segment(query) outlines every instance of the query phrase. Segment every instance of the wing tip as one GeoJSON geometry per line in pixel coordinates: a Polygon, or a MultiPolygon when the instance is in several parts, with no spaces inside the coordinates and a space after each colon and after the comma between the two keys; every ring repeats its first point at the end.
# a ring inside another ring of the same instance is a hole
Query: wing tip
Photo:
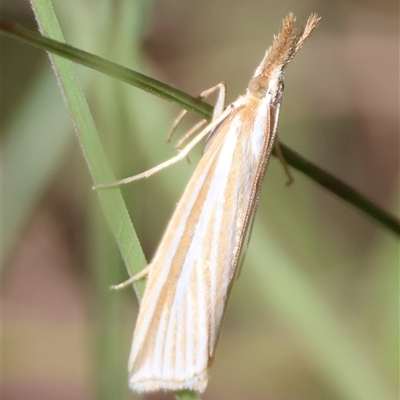
{"type": "Polygon", "coordinates": [[[137,373],[131,376],[129,380],[129,386],[132,391],[139,393],[159,391],[178,391],[187,390],[196,391],[201,393],[204,392],[208,382],[209,376],[207,370],[191,377],[177,379],[171,378],[167,379],[159,376],[146,376],[148,377],[141,376],[137,373]]]}

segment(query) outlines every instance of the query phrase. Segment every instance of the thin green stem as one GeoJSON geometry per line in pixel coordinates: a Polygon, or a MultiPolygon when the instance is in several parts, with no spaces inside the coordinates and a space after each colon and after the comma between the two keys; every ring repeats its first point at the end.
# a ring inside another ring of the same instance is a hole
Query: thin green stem
{"type": "Polygon", "coordinates": [[[370,218],[377,222],[400,237],[400,223],[399,219],[392,215],[360,193],[356,190],[334,176],[320,167],[312,163],[284,144],[280,143],[283,156],[287,163],[292,167],[308,176],[312,180],[347,202],[351,204],[361,211],[370,218]]]}
{"type": "Polygon", "coordinates": [[[0,20],[0,29],[3,34],[42,50],[47,51],[86,66],[134,86],[166,100],[173,102],[188,110],[197,114],[206,119],[210,118],[213,109],[211,105],[150,77],[90,53],[75,48],[67,44],[49,38],[10,22],[0,20]]]}
{"type": "MultiPolygon", "coordinates": [[[[0,21],[0,30],[3,34],[40,49],[54,53],[113,77],[153,94],[166,100],[174,102],[184,108],[197,114],[201,117],[210,120],[212,115],[212,106],[175,88],[167,85],[157,80],[84,51],[79,50],[66,44],[53,40],[9,22],[0,21]]],[[[315,182],[354,206],[370,218],[396,235],[400,236],[400,220],[386,211],[358,192],[340,180],[309,161],[285,145],[281,144],[283,154],[288,164],[306,175],[315,182]]]]}

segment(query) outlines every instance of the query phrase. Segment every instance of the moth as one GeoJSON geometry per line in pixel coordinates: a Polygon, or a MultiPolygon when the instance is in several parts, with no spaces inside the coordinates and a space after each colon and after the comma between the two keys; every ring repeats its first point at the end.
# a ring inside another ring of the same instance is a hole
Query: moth
{"type": "MultiPolygon", "coordinates": [[[[146,177],[171,164],[185,158],[193,147],[208,134],[204,153],[179,202],[152,261],[145,270],[129,280],[131,282],[147,274],[147,286],[142,300],[134,333],[128,367],[130,388],[137,392],[164,390],[174,391],[187,389],[204,392],[209,378],[209,368],[213,360],[223,317],[236,272],[244,257],[259,198],[261,186],[274,144],[283,90],[283,70],[288,65],[318,24],[320,19],[317,14],[311,14],[304,28],[295,33],[295,16],[290,12],[284,19],[282,28],[267,51],[249,83],[246,93],[224,109],[225,87],[222,83],[202,93],[203,98],[218,89],[219,93],[212,121],[175,157],[146,172],[118,182],[123,183],[146,177]]],[[[193,134],[192,130],[184,139],[193,134]]]]}

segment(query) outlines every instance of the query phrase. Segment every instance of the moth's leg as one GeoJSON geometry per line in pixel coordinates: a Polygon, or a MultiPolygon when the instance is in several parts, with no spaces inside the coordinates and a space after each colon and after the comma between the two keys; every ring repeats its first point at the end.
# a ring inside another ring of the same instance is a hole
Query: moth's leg
{"type": "MultiPolygon", "coordinates": [[[[214,108],[212,120],[213,120],[222,114],[225,105],[226,91],[226,83],[222,82],[202,92],[198,97],[201,100],[208,98],[211,94],[218,90],[219,91],[217,99],[214,108]]],[[[167,142],[169,142],[172,136],[183,119],[188,112],[187,110],[183,110],[174,121],[172,126],[167,136],[167,142]]],[[[186,140],[205,124],[207,123],[205,120],[201,121],[189,130],[180,140],[176,146],[176,148],[179,148],[185,140],[186,140]]]]}
{"type": "Polygon", "coordinates": [[[175,147],[178,150],[180,150],[180,147],[182,144],[184,142],[191,136],[209,122],[205,120],[202,120],[197,123],[191,128],[182,136],[178,142],[175,147]]]}
{"type": "Polygon", "coordinates": [[[139,280],[145,276],[148,275],[150,269],[150,265],[149,265],[143,269],[138,273],[131,277],[127,280],[117,285],[115,285],[111,286],[111,289],[114,290],[119,290],[124,288],[130,285],[139,280]]]}
{"type": "Polygon", "coordinates": [[[285,173],[287,177],[287,181],[286,184],[287,186],[291,185],[294,181],[294,179],[289,167],[283,155],[281,147],[279,141],[277,133],[277,125],[279,117],[281,101],[282,94],[281,90],[279,97],[279,99],[276,106],[274,122],[273,123],[274,125],[272,130],[274,137],[274,141],[273,145],[277,156],[283,167],[285,173]]]}
{"type": "Polygon", "coordinates": [[[217,126],[231,113],[232,109],[231,107],[227,107],[223,112],[223,113],[210,123],[191,140],[180,152],[180,153],[168,160],[148,170],[136,175],[119,180],[114,182],[95,185],[93,187],[94,190],[118,186],[122,184],[126,184],[143,178],[147,178],[159,171],[166,168],[175,163],[184,159],[196,144],[197,144],[217,126]]]}
{"type": "Polygon", "coordinates": [[[294,178],[289,167],[289,166],[284,157],[282,151],[278,138],[279,137],[276,137],[274,143],[274,148],[277,156],[282,166],[287,177],[287,180],[286,185],[290,185],[294,182],[294,178]]]}

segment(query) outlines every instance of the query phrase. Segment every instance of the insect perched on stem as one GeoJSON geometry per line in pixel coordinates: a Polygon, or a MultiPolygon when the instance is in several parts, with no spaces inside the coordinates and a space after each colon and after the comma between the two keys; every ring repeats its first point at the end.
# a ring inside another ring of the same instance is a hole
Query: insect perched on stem
{"type": "MultiPolygon", "coordinates": [[[[188,390],[204,391],[208,381],[208,371],[213,359],[227,301],[238,266],[242,262],[258,202],[262,182],[274,144],[283,89],[283,71],[316,27],[320,19],[316,14],[311,14],[305,26],[299,33],[294,32],[295,16],[290,12],[283,21],[283,27],[268,50],[249,83],[246,93],[224,109],[225,87],[222,83],[202,93],[202,99],[218,89],[219,93],[212,121],[175,157],[141,174],[110,184],[105,184],[97,187],[108,187],[146,177],[186,157],[191,149],[203,138],[209,134],[204,153],[172,217],[152,262],[140,273],[116,288],[125,286],[148,273],[147,287],[141,303],[128,364],[129,384],[132,390],[139,392],[162,390],[188,390]]],[[[196,130],[191,130],[183,139],[187,139],[196,130]]]]}

